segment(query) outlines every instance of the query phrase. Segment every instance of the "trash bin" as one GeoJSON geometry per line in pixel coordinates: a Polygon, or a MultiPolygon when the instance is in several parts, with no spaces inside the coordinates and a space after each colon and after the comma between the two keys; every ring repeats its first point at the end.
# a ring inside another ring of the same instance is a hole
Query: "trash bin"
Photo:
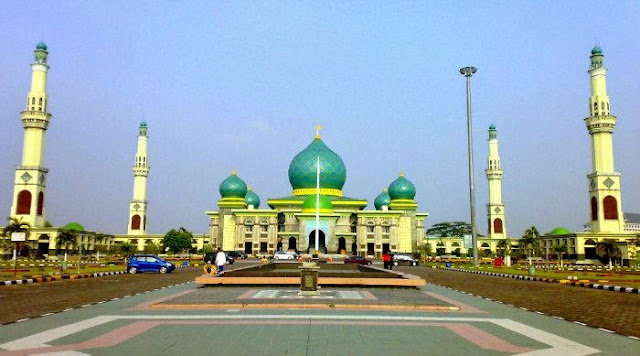
{"type": "Polygon", "coordinates": [[[451,269],[451,262],[446,262],[445,265],[446,269],[449,270],[451,269]]]}
{"type": "Polygon", "coordinates": [[[535,276],[535,268],[534,266],[530,266],[529,269],[529,276],[535,276]]]}
{"type": "Polygon", "coordinates": [[[495,258],[494,262],[494,266],[497,267],[501,267],[503,263],[503,262],[502,258],[498,257],[496,258],[495,258]]]}

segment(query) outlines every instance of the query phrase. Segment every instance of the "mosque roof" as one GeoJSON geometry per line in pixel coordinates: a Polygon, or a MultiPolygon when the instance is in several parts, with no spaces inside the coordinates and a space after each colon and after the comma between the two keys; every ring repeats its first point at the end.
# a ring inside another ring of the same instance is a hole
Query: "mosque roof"
{"type": "Polygon", "coordinates": [[[598,54],[602,54],[602,50],[597,44],[596,47],[595,45],[591,51],[591,54],[594,55],[598,54]]]}
{"type": "Polygon", "coordinates": [[[491,124],[489,128],[489,130],[496,130],[496,128],[494,124],[491,124]]]}
{"type": "Polygon", "coordinates": [[[551,235],[563,235],[572,234],[572,232],[568,229],[564,227],[556,227],[548,234],[551,235]]]}
{"type": "Polygon", "coordinates": [[[219,187],[219,191],[222,198],[240,198],[244,199],[247,193],[247,186],[245,182],[236,175],[238,174],[234,171],[229,177],[222,181],[219,187]]]}
{"type": "Polygon", "coordinates": [[[141,127],[147,127],[147,123],[144,121],[143,120],[140,124],[141,127]]]}
{"type": "Polygon", "coordinates": [[[251,187],[249,187],[246,194],[245,198],[245,202],[249,205],[253,205],[255,207],[253,208],[258,208],[260,205],[260,199],[258,195],[253,191],[251,187]]]}
{"type": "Polygon", "coordinates": [[[70,222],[63,227],[63,229],[81,232],[84,231],[86,231],[83,225],[77,222],[70,222]]]}
{"type": "Polygon", "coordinates": [[[316,188],[317,160],[319,156],[320,162],[320,188],[335,189],[341,191],[346,181],[346,167],[341,157],[324,144],[318,134],[312,143],[294,157],[290,164],[288,172],[289,180],[293,190],[302,189],[316,188]]]}
{"type": "Polygon", "coordinates": [[[404,177],[404,173],[400,173],[399,177],[389,185],[388,192],[391,200],[404,199],[413,200],[414,196],[415,198],[416,190],[414,184],[404,177]]]}
{"type": "Polygon", "coordinates": [[[41,41],[36,45],[36,49],[39,50],[47,50],[47,45],[42,41],[41,41]]]}
{"type": "Polygon", "coordinates": [[[381,193],[375,198],[374,205],[377,211],[378,210],[382,210],[382,207],[386,205],[387,206],[390,204],[391,198],[387,190],[388,189],[384,189],[382,193],[381,193]]]}
{"type": "Polygon", "coordinates": [[[333,204],[331,200],[328,196],[322,195],[317,196],[313,195],[309,195],[304,201],[302,208],[302,213],[315,213],[318,200],[319,200],[319,213],[333,213],[333,204]]]}

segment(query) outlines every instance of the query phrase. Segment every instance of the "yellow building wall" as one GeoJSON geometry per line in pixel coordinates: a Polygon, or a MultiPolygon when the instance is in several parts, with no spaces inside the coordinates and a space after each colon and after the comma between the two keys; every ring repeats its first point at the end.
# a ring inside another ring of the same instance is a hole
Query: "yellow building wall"
{"type": "Polygon", "coordinates": [[[401,252],[412,253],[412,244],[411,221],[411,217],[400,217],[399,219],[397,233],[398,231],[397,240],[397,252],[401,252]]]}
{"type": "Polygon", "coordinates": [[[235,250],[236,232],[236,228],[234,216],[230,215],[224,215],[223,243],[222,249],[226,251],[231,251],[235,250]]]}

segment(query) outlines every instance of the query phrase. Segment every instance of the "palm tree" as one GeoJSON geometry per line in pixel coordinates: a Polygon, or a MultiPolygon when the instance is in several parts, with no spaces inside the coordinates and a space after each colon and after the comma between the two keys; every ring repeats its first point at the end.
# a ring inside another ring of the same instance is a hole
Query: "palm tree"
{"type": "Polygon", "coordinates": [[[540,247],[541,241],[539,232],[535,226],[532,226],[526,230],[520,240],[522,246],[524,250],[528,250],[529,263],[531,264],[531,259],[534,254],[538,254],[540,247]]]}
{"type": "Polygon", "coordinates": [[[134,245],[127,242],[123,242],[122,244],[117,245],[117,250],[118,252],[126,257],[128,257],[135,251],[137,251],[137,245],[134,245]]]}
{"type": "Polygon", "coordinates": [[[560,261],[560,267],[563,268],[563,256],[568,250],[566,245],[556,245],[555,247],[554,245],[553,251],[556,255],[557,254],[560,261]]]}
{"type": "Polygon", "coordinates": [[[604,239],[606,240],[596,243],[596,252],[601,259],[602,260],[608,261],[609,269],[612,269],[612,265],[613,259],[621,258],[621,250],[617,245],[617,241],[613,239],[604,239]]]}
{"type": "MultiPolygon", "coordinates": [[[[11,238],[12,233],[17,232],[24,232],[28,240],[28,234],[29,236],[30,223],[22,221],[22,217],[19,218],[15,217],[8,217],[9,224],[2,229],[2,235],[6,236],[7,238],[11,238]]],[[[16,258],[17,256],[18,249],[16,245],[16,258]]],[[[6,241],[9,242],[10,240],[6,241]]]]}
{"type": "Polygon", "coordinates": [[[75,232],[71,230],[66,229],[62,229],[56,238],[58,248],[64,246],[65,253],[64,256],[64,261],[66,265],[67,259],[67,252],[69,245],[74,246],[77,244],[77,236],[75,232]]]}
{"type": "Polygon", "coordinates": [[[510,255],[512,246],[511,245],[511,241],[508,237],[504,239],[499,241],[496,245],[496,247],[500,256],[504,258],[506,256],[510,255]]]}

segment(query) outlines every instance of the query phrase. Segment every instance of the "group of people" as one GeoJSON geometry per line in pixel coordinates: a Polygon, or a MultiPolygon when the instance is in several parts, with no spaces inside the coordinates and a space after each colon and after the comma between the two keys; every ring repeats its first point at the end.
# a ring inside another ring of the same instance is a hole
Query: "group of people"
{"type": "Polygon", "coordinates": [[[385,269],[392,270],[393,264],[393,255],[390,253],[392,252],[388,250],[384,252],[383,253],[382,258],[384,266],[385,269]]]}

